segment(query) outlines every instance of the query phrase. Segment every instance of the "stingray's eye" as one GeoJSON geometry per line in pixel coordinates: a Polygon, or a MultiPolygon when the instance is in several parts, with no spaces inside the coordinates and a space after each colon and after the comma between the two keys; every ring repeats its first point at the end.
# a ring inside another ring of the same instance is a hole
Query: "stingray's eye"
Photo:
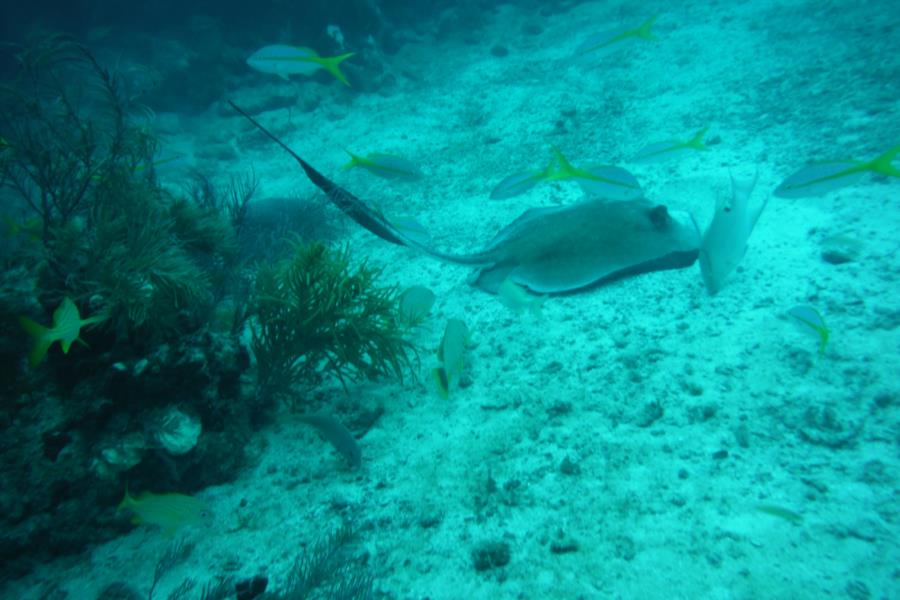
{"type": "Polygon", "coordinates": [[[665,205],[659,205],[650,210],[649,217],[652,224],[658,229],[662,229],[669,225],[671,219],[665,205]]]}

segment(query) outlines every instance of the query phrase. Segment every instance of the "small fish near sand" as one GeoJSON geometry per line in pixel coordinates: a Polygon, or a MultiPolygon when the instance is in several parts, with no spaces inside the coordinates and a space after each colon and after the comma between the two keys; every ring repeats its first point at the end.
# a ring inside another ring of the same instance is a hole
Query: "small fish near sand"
{"type": "Polygon", "coordinates": [[[869,161],[846,160],[815,163],[807,165],[784,180],[773,193],[777,197],[792,199],[818,196],[856,184],[868,174],[873,174],[891,177],[900,177],[900,169],[891,164],[900,154],[900,144],[869,161]]]}
{"type": "Polygon", "coordinates": [[[452,318],[448,321],[436,355],[441,364],[432,370],[432,375],[438,394],[444,399],[448,399],[451,385],[457,379],[464,369],[464,354],[469,341],[469,331],[463,320],[452,318]]]}
{"type": "Polygon", "coordinates": [[[610,165],[598,165],[587,168],[580,168],[573,165],[557,148],[552,148],[557,164],[557,169],[546,178],[551,181],[558,180],[574,180],[579,184],[586,197],[610,200],[628,200],[643,197],[643,192],[636,178],[630,173],[622,168],[610,165]]]}
{"type": "Polygon", "coordinates": [[[133,513],[132,522],[136,524],[149,524],[160,528],[165,536],[170,537],[183,527],[193,525],[211,525],[213,518],[212,512],[206,503],[192,496],[176,493],[157,494],[150,492],[144,492],[136,498],[131,496],[126,486],[124,497],[118,507],[118,511],[127,509],[133,513]]]}
{"type": "Polygon", "coordinates": [[[406,159],[398,156],[381,153],[373,153],[365,156],[357,155],[345,149],[351,160],[343,166],[343,170],[348,170],[356,168],[361,168],[381,178],[390,180],[415,181],[422,178],[423,174],[417,165],[406,159]]]}
{"type": "Polygon", "coordinates": [[[580,168],[573,165],[557,148],[553,148],[554,158],[543,171],[526,171],[504,178],[491,192],[491,199],[507,199],[525,193],[542,181],[559,181],[570,180],[578,183],[586,197],[611,200],[626,200],[640,198],[643,194],[640,184],[634,176],[623,168],[610,165],[598,165],[587,168],[580,168]]]}
{"type": "Polygon", "coordinates": [[[811,306],[805,305],[799,305],[789,309],[788,314],[803,332],[814,337],[818,343],[818,353],[820,357],[824,355],[830,338],[831,331],[825,323],[824,319],[817,309],[811,306]]]}
{"type": "Polygon", "coordinates": [[[682,156],[684,152],[704,152],[711,149],[704,143],[703,139],[709,128],[704,128],[696,133],[690,140],[670,140],[651,143],[643,148],[629,161],[634,164],[645,164],[669,160],[675,157],[682,156]]]}
{"type": "Polygon", "coordinates": [[[527,311],[532,313],[535,317],[540,318],[542,315],[542,307],[547,296],[543,295],[534,295],[527,292],[523,287],[518,285],[512,280],[507,278],[500,284],[497,294],[499,299],[502,304],[517,314],[521,314],[527,311]]]}
{"type": "Polygon", "coordinates": [[[77,306],[70,298],[65,297],[54,312],[52,318],[52,327],[47,327],[39,324],[26,317],[19,317],[19,322],[32,339],[33,344],[29,356],[29,363],[32,368],[38,365],[43,359],[52,345],[58,341],[64,354],[68,354],[71,344],[76,341],[86,346],[88,345],[79,337],[82,328],[104,321],[108,317],[104,314],[81,319],[77,306]]]}
{"type": "Polygon", "coordinates": [[[651,41],[657,39],[650,29],[659,16],[655,14],[637,27],[621,27],[605,31],[590,37],[581,44],[576,53],[580,55],[591,54],[607,54],[626,46],[629,42],[640,41],[651,41]]]}
{"type": "Polygon", "coordinates": [[[298,420],[316,428],[322,435],[346,461],[353,470],[361,466],[362,456],[361,449],[353,435],[342,422],[335,417],[327,414],[304,414],[298,416],[298,420]]]}
{"type": "Polygon", "coordinates": [[[285,45],[267,45],[253,53],[247,60],[248,65],[258,71],[269,74],[274,74],[288,81],[290,75],[296,74],[310,76],[320,69],[324,69],[345,85],[350,86],[349,82],[339,67],[340,63],[352,56],[356,53],[346,53],[331,57],[322,57],[310,48],[285,45]]]}
{"type": "Polygon", "coordinates": [[[527,171],[519,172],[504,178],[495,186],[491,192],[490,197],[493,200],[499,200],[512,198],[524,194],[534,187],[539,183],[548,179],[556,169],[556,160],[550,162],[544,170],[540,171],[527,171]]]}

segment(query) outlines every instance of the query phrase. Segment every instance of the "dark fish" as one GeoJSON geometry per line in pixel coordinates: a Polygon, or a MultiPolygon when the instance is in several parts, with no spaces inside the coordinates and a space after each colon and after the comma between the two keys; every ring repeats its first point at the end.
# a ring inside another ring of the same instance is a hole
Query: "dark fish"
{"type": "Polygon", "coordinates": [[[344,458],[352,468],[359,468],[361,464],[361,450],[351,432],[335,417],[325,414],[306,414],[297,416],[300,421],[316,427],[326,439],[344,458]]]}

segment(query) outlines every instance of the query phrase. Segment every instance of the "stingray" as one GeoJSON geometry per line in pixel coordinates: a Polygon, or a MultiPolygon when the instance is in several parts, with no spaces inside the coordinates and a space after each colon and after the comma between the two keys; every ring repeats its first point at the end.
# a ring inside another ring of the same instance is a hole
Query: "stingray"
{"type": "Polygon", "coordinates": [[[696,223],[689,213],[670,211],[663,205],[656,205],[645,199],[612,202],[601,200],[591,200],[564,206],[529,209],[500,231],[484,250],[471,254],[458,255],[438,251],[405,234],[378,210],[374,209],[324,176],[244,111],[229,101],[230,105],[295,159],[313,184],[323,191],[338,208],[363,227],[388,242],[413,248],[444,261],[479,267],[469,280],[472,284],[490,293],[496,293],[504,281],[508,279],[537,293],[560,294],[573,292],[644,272],[687,267],[695,262],[699,254],[700,236],[696,223]]]}

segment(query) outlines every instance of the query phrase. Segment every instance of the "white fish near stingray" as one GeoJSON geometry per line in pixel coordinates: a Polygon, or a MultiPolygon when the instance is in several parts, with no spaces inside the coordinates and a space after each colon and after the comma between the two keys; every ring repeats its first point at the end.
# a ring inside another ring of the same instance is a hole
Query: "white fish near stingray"
{"type": "Polygon", "coordinates": [[[760,216],[768,201],[768,195],[756,209],[750,209],[749,201],[758,178],[758,170],[753,180],[748,182],[739,182],[731,175],[731,197],[718,197],[712,219],[701,240],[699,259],[703,280],[709,293],[716,294],[722,287],[727,277],[739,263],[746,252],[748,240],[760,216]]]}
{"type": "Polygon", "coordinates": [[[498,297],[501,303],[518,315],[528,310],[536,317],[540,318],[542,314],[541,311],[543,304],[548,296],[530,294],[523,288],[507,277],[500,285],[497,291],[498,297]]]}

